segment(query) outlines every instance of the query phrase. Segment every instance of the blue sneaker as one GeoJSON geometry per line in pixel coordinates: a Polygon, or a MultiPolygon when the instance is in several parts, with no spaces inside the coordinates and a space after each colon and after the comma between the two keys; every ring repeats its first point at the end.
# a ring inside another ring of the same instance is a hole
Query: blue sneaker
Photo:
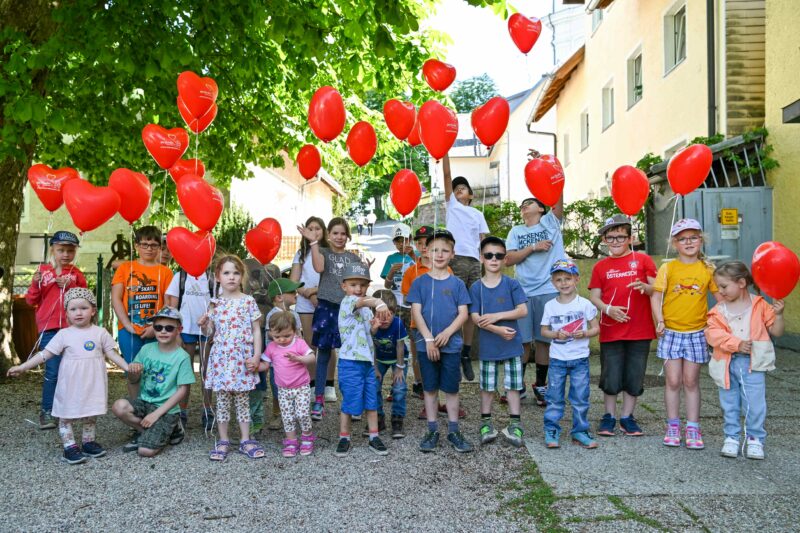
{"type": "Polygon", "coordinates": [[[88,457],[99,458],[105,456],[107,453],[105,449],[95,441],[90,442],[82,443],[82,453],[88,457]]]}
{"type": "Polygon", "coordinates": [[[559,438],[560,440],[560,431],[555,429],[545,429],[545,444],[547,448],[560,448],[559,438]]]}
{"type": "Polygon", "coordinates": [[[634,417],[632,415],[620,418],[620,426],[624,434],[630,436],[642,436],[643,432],[634,417]]]}
{"type": "Polygon", "coordinates": [[[312,407],[310,416],[313,421],[321,421],[324,414],[324,402],[317,400],[319,401],[315,401],[312,407]]]}
{"type": "Polygon", "coordinates": [[[572,439],[573,443],[577,444],[587,449],[594,449],[598,447],[597,442],[591,437],[587,431],[581,431],[572,434],[572,439]]]}
{"type": "Polygon", "coordinates": [[[425,435],[420,443],[419,447],[420,451],[426,453],[433,452],[437,448],[440,435],[438,431],[428,431],[425,435]]]}
{"type": "Polygon", "coordinates": [[[83,454],[80,449],[77,445],[73,445],[64,449],[62,461],[72,465],[86,462],[89,458],[83,454]]]}
{"type": "Polygon", "coordinates": [[[474,449],[472,445],[465,439],[463,435],[459,430],[455,432],[450,432],[447,437],[447,439],[451,444],[457,452],[462,453],[472,452],[474,449]]]}
{"type": "Polygon", "coordinates": [[[609,413],[603,414],[603,416],[597,428],[597,434],[603,436],[614,436],[615,432],[616,418],[609,413]]]}

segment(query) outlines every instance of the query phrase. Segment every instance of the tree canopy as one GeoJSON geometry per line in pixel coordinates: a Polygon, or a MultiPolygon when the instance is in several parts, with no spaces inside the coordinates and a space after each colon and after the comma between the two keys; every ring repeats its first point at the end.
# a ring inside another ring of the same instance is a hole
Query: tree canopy
{"type": "Polygon", "coordinates": [[[469,113],[478,106],[481,105],[491,98],[499,95],[495,82],[488,74],[485,73],[479,76],[472,77],[456,83],[449,96],[455,105],[458,113],[469,113]]]}

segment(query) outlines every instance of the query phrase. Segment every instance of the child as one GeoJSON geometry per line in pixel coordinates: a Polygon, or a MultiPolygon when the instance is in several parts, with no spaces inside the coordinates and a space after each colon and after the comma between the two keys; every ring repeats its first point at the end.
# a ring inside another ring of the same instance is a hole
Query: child
{"type": "MultiPolygon", "coordinates": [[[[155,342],[155,336],[150,322],[155,314],[164,305],[164,294],[172,279],[173,275],[169,268],[160,264],[158,259],[161,248],[161,232],[156,226],[144,226],[135,231],[135,246],[139,259],[123,262],[116,270],[112,279],[111,297],[113,308],[118,320],[118,342],[123,356],[128,363],[132,362],[144,343],[155,342]]],[[[129,382],[129,396],[135,397],[134,385],[129,382]]]]}
{"type": "Polygon", "coordinates": [[[266,325],[266,332],[270,332],[269,320],[272,315],[281,312],[289,312],[293,317],[296,323],[295,329],[300,335],[302,332],[302,325],[300,316],[290,307],[297,304],[297,291],[305,285],[301,282],[299,283],[286,278],[278,278],[270,282],[268,289],[268,297],[272,304],[272,309],[267,313],[265,321],[266,325]]]}
{"type": "Polygon", "coordinates": [[[310,377],[306,367],[313,362],[315,356],[312,350],[299,335],[298,322],[295,313],[278,310],[270,313],[268,324],[271,340],[261,358],[260,371],[271,370],[278,388],[278,395],[281,416],[286,437],[283,442],[282,456],[288,458],[296,457],[298,450],[298,441],[295,426],[295,419],[299,422],[301,433],[299,448],[300,455],[309,455],[313,452],[315,437],[312,432],[312,423],[309,412],[311,397],[309,386],[310,377]]]}
{"type": "Polygon", "coordinates": [[[262,446],[255,440],[250,440],[250,427],[249,392],[260,382],[257,373],[260,358],[262,335],[260,323],[261,314],[253,297],[241,292],[246,283],[244,262],[235,255],[224,255],[216,261],[214,269],[216,279],[221,291],[220,297],[212,300],[208,313],[198,322],[207,335],[215,335],[209,359],[209,366],[205,382],[205,387],[217,392],[216,420],[219,428],[220,438],[209,455],[211,461],[225,461],[229,450],[228,426],[230,418],[231,404],[235,405],[241,436],[239,452],[253,459],[262,458],[265,454],[262,446]]]}
{"type": "Polygon", "coordinates": [[[338,365],[339,385],[342,398],[340,417],[340,437],[335,453],[336,457],[345,457],[351,449],[351,417],[366,411],[369,436],[369,448],[378,455],[388,455],[388,450],[379,438],[377,412],[378,405],[377,394],[377,381],[374,368],[374,347],[370,332],[370,325],[373,315],[369,308],[375,308],[378,320],[387,320],[390,315],[387,305],[379,299],[364,296],[370,281],[368,266],[354,261],[346,266],[342,275],[341,288],[345,295],[341,302],[338,318],[341,343],[338,365]]]}
{"type": "Polygon", "coordinates": [[[445,394],[448,419],[448,440],[458,452],[470,452],[474,449],[459,430],[459,407],[460,361],[462,344],[461,329],[468,316],[469,295],[463,281],[448,272],[448,264],[454,255],[455,238],[448,230],[439,230],[428,237],[428,251],[432,267],[431,271],[417,278],[413,283],[408,295],[408,300],[412,305],[412,315],[417,328],[417,349],[422,373],[428,429],[420,444],[420,450],[427,453],[435,450],[438,445],[439,436],[437,418],[438,391],[442,390],[445,394]]]}
{"type": "Polygon", "coordinates": [[[149,343],[142,347],[135,359],[129,366],[128,379],[138,390],[137,396],[117,400],[112,407],[114,414],[125,424],[137,431],[134,439],[123,447],[123,452],[136,451],[140,457],[153,457],[162,451],[168,443],[176,445],[184,439],[184,431],[180,424],[180,402],[189,392],[189,387],[195,380],[189,355],[180,345],[182,318],[177,309],[165,306],[153,317],[152,326],[156,336],[156,343],[149,343]]]}
{"type": "Polygon", "coordinates": [[[519,282],[502,274],[507,249],[503,240],[494,236],[488,236],[481,241],[482,262],[485,270],[485,276],[473,284],[470,290],[470,310],[472,320],[479,329],[479,380],[481,392],[481,424],[480,433],[481,445],[495,441],[498,435],[491,422],[491,409],[499,373],[499,367],[502,362],[504,370],[504,387],[506,391],[511,423],[501,432],[514,447],[522,447],[524,434],[520,421],[520,392],[523,388],[522,365],[523,345],[516,321],[527,316],[527,298],[519,282]]]}
{"type": "Polygon", "coordinates": [[[379,299],[387,305],[389,313],[384,319],[375,318],[372,322],[371,332],[375,347],[375,366],[377,381],[378,409],[378,432],[383,431],[385,427],[385,415],[383,407],[382,387],[385,375],[391,370],[392,387],[391,392],[392,400],[391,435],[393,439],[405,438],[403,426],[406,413],[406,401],[407,387],[406,383],[407,367],[407,345],[408,337],[406,328],[401,319],[395,315],[398,307],[393,291],[384,289],[374,292],[373,297],[379,299]]]}
{"type": "Polygon", "coordinates": [[[707,293],[713,293],[716,299],[720,299],[713,277],[713,265],[705,261],[702,252],[703,239],[699,222],[693,219],[681,219],[671,227],[671,243],[678,253],[677,259],[659,267],[651,298],[652,312],[656,320],[656,332],[659,337],[657,356],[665,361],[666,385],[664,394],[667,417],[667,425],[663,445],[678,448],[681,444],[681,437],[679,412],[681,387],[684,391],[687,419],[685,436],[687,449],[703,450],[704,446],[699,424],[700,402],[699,374],[701,365],[708,362],[709,354],[703,330],[706,326],[707,304],[707,293]]]}
{"type": "MultiPolygon", "coordinates": [[[[49,264],[42,264],[33,275],[31,284],[25,296],[26,302],[36,308],[36,322],[40,337],[38,344],[40,350],[44,349],[60,329],[68,326],[64,309],[63,296],[68,289],[75,287],[87,288],[87,284],[84,275],[73,263],[80,240],[72,233],[67,231],[58,231],[50,238],[49,264]]],[[[53,401],[58,379],[58,373],[61,355],[53,355],[45,365],[39,420],[39,429],[54,429],[58,423],[51,415],[53,401]]]]}
{"type": "Polygon", "coordinates": [[[342,276],[348,264],[360,263],[360,256],[345,250],[346,243],[351,239],[349,225],[344,218],[334,217],[327,226],[329,247],[322,247],[315,237],[317,234],[308,227],[298,225],[298,229],[304,238],[308,239],[314,268],[320,275],[319,289],[317,294],[318,304],[314,314],[312,326],[313,333],[312,344],[318,348],[315,379],[315,398],[311,414],[312,420],[321,420],[324,414],[324,387],[333,386],[333,380],[326,380],[332,352],[341,346],[338,320],[340,304],[345,295],[342,289],[342,276]]]}
{"type": "Polygon", "coordinates": [[[566,377],[570,380],[569,398],[573,414],[573,421],[571,434],[573,442],[587,449],[597,448],[597,442],[590,436],[588,417],[590,391],[589,352],[589,338],[599,334],[597,310],[591,303],[577,294],[579,275],[578,267],[571,261],[563,259],[555,262],[551,268],[552,283],[558,291],[558,296],[545,304],[541,324],[541,334],[552,341],[550,348],[550,361],[547,378],[549,385],[547,390],[544,420],[545,444],[547,448],[558,448],[561,428],[559,423],[564,414],[566,377]]]}
{"type": "MultiPolygon", "coordinates": [[[[483,213],[470,205],[473,198],[473,191],[467,179],[461,176],[451,180],[451,176],[449,156],[446,155],[443,160],[445,199],[447,203],[446,216],[446,226],[455,238],[454,253],[451,264],[454,273],[468,288],[481,278],[481,269],[479,255],[481,240],[490,232],[483,213]]],[[[473,381],[475,376],[471,361],[471,343],[474,330],[472,321],[468,320],[463,323],[463,344],[461,354],[461,365],[465,378],[469,381],[473,381]]]]}
{"type": "Polygon", "coordinates": [[[83,463],[90,457],[100,458],[106,454],[105,449],[96,442],[96,418],[107,411],[108,388],[105,357],[124,370],[128,371],[128,364],[116,353],[114,340],[107,331],[93,323],[97,311],[95,295],[86,288],[71,288],[64,296],[64,306],[69,327],[59,330],[46,347],[21,365],[9,368],[7,376],[17,376],[57,355],[63,357],[59,371],[60,376],[54,392],[52,415],[59,419],[59,432],[63,445],[63,460],[69,464],[83,463]],[[76,444],[73,429],[74,422],[83,422],[82,443],[80,447],[76,444]]]}
{"type": "Polygon", "coordinates": [[[391,254],[387,257],[381,273],[381,278],[384,279],[384,287],[391,290],[393,292],[398,305],[402,306],[404,302],[403,294],[401,290],[401,286],[404,273],[415,261],[414,250],[410,242],[411,234],[411,228],[405,224],[400,223],[396,225],[393,231],[393,243],[397,251],[391,254]]]}
{"type": "Polygon", "coordinates": [[[713,359],[709,364],[709,373],[719,387],[719,396],[724,418],[724,428],[725,439],[721,452],[723,456],[737,458],[739,449],[741,404],[745,404],[745,426],[746,458],[759,460],[764,458],[764,442],[766,435],[764,424],[766,416],[765,371],[775,370],[775,351],[769,336],[780,337],[785,329],[783,300],[775,300],[771,306],[760,296],[753,296],[747,288],[754,283],[745,263],[734,261],[723,264],[714,271],[714,280],[723,299],[708,313],[708,325],[704,335],[713,349],[713,359]]]}

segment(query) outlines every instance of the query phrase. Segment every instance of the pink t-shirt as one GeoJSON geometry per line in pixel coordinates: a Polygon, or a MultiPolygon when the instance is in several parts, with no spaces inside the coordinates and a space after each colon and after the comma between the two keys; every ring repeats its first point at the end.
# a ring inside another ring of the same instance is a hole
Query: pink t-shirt
{"type": "Polygon", "coordinates": [[[307,369],[305,365],[301,363],[292,361],[287,357],[288,353],[300,356],[304,355],[312,351],[303,339],[296,336],[292,343],[285,347],[280,346],[274,341],[269,343],[262,356],[262,360],[269,362],[274,371],[276,384],[281,388],[297,388],[309,385],[310,381],[310,377],[307,369]]]}

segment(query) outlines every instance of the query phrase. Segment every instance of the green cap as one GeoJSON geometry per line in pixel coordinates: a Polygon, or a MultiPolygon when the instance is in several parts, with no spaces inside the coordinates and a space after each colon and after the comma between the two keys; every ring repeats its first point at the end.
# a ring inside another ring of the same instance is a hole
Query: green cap
{"type": "Polygon", "coordinates": [[[268,289],[268,297],[271,301],[275,297],[282,294],[296,292],[297,289],[304,286],[304,282],[296,282],[286,278],[279,278],[270,282],[268,289]]]}

